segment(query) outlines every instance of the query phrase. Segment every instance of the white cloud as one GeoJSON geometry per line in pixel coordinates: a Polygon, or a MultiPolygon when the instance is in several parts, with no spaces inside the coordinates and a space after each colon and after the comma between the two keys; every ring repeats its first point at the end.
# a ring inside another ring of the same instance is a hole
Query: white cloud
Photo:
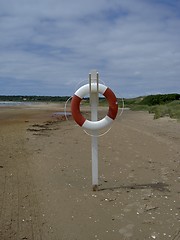
{"type": "Polygon", "coordinates": [[[180,83],[179,79],[180,73],[180,47],[179,43],[180,33],[180,17],[179,13],[180,5],[174,1],[170,1],[165,4],[160,1],[134,0],[123,1],[117,0],[107,1],[109,0],[87,1],[81,0],[75,1],[71,0],[67,1],[50,0],[14,1],[4,1],[0,0],[0,30],[1,34],[0,43],[0,83],[4,84],[0,90],[0,94],[8,94],[9,89],[16,94],[23,94],[24,91],[28,94],[71,95],[77,82],[87,78],[90,70],[96,68],[100,73],[101,78],[113,89],[121,89],[120,95],[127,96],[133,96],[142,95],[150,91],[154,93],[162,91],[165,92],[180,92],[180,83]],[[38,83],[43,86],[38,88],[38,83]],[[16,82],[19,88],[15,88],[16,82]]]}

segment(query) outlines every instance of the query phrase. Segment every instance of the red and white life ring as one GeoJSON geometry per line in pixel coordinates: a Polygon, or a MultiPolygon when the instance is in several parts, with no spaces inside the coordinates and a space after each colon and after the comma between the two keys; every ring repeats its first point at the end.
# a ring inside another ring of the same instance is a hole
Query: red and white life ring
{"type": "MultiPolygon", "coordinates": [[[[82,127],[88,130],[98,130],[103,128],[106,127],[111,124],[116,117],[118,110],[118,105],[116,97],[112,90],[106,86],[102,84],[98,84],[98,92],[105,96],[109,104],[109,109],[107,115],[102,119],[98,121],[90,121],[83,117],[83,116],[80,111],[80,103],[84,96],[88,95],[89,93],[89,84],[86,84],[78,89],[75,93],[72,99],[71,104],[71,109],[72,115],[77,124],[82,127]]],[[[97,84],[91,84],[91,91],[93,92],[97,91],[97,84]]]]}

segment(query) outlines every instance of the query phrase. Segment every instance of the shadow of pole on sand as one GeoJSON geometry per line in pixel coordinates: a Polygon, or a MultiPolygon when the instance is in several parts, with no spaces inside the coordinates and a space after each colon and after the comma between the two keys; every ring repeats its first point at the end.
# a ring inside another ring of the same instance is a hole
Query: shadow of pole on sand
{"type": "Polygon", "coordinates": [[[109,190],[113,191],[117,189],[151,189],[164,192],[170,192],[170,190],[168,188],[169,185],[165,183],[159,182],[158,183],[154,183],[140,184],[136,184],[126,185],[111,187],[99,188],[98,191],[102,191],[109,190]]]}

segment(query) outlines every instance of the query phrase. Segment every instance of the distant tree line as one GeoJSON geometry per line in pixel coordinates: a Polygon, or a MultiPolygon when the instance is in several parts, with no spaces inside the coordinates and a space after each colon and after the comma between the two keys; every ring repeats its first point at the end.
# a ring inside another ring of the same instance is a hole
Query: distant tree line
{"type": "Polygon", "coordinates": [[[69,96],[14,96],[0,95],[0,101],[11,101],[20,102],[24,101],[31,102],[63,102],[68,100],[69,98],[69,96]]]}
{"type": "MultiPolygon", "coordinates": [[[[152,106],[155,105],[160,105],[168,103],[176,100],[180,100],[180,94],[175,93],[173,94],[164,94],[150,95],[145,97],[141,97],[130,99],[124,99],[125,105],[137,104],[144,105],[152,106]]],[[[71,96],[21,96],[11,95],[13,96],[5,95],[0,95],[0,101],[10,101],[21,102],[25,101],[30,102],[63,102],[67,101],[70,97],[71,96]]],[[[104,104],[107,102],[105,98],[104,97],[100,97],[99,99],[99,103],[104,104]]],[[[84,100],[88,103],[89,102],[89,98],[87,96],[84,100]]],[[[122,102],[122,100],[118,98],[118,102],[122,102]]]]}
{"type": "Polygon", "coordinates": [[[180,100],[180,94],[175,93],[173,94],[163,94],[151,95],[144,97],[142,101],[141,100],[140,104],[145,105],[153,106],[154,105],[160,105],[168,103],[176,100],[180,100]]]}
{"type": "MultiPolygon", "coordinates": [[[[63,102],[67,101],[70,97],[71,96],[23,96],[19,95],[19,96],[14,95],[10,96],[8,95],[0,95],[0,101],[6,101],[21,102],[25,101],[30,102],[63,102]]],[[[102,102],[107,100],[103,97],[99,97],[99,102],[102,102]]],[[[89,97],[85,97],[84,100],[84,101],[89,102],[89,97]]]]}

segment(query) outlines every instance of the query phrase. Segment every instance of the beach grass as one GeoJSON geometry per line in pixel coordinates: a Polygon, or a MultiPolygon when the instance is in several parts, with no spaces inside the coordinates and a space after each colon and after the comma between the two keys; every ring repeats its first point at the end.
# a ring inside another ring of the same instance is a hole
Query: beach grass
{"type": "Polygon", "coordinates": [[[179,101],[174,101],[170,103],[163,105],[156,105],[152,107],[150,107],[149,111],[150,113],[154,113],[154,119],[157,119],[161,117],[168,116],[171,118],[177,119],[180,120],[180,101],[178,100],[179,101]]]}
{"type": "Polygon", "coordinates": [[[152,105],[148,104],[144,104],[145,102],[143,97],[137,97],[139,98],[129,99],[124,99],[125,107],[127,107],[134,111],[147,111],[154,114],[154,119],[156,119],[167,116],[171,118],[178,119],[176,120],[180,121],[180,100],[176,100],[159,104],[152,105]]]}

